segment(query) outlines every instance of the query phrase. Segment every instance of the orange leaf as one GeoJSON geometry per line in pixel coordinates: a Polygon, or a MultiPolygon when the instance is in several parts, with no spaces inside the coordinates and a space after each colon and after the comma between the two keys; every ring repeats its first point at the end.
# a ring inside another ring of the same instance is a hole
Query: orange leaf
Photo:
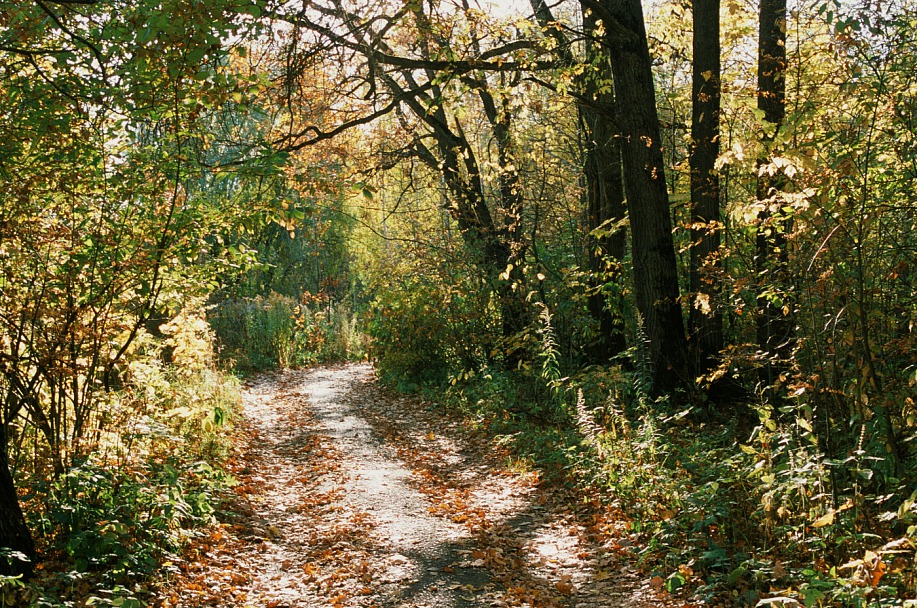
{"type": "Polygon", "coordinates": [[[306,575],[311,579],[315,577],[316,571],[315,567],[311,564],[307,564],[303,566],[303,570],[306,575]]]}
{"type": "Polygon", "coordinates": [[[871,571],[870,573],[871,577],[871,585],[876,587],[888,568],[887,567],[884,561],[879,560],[871,571]]]}

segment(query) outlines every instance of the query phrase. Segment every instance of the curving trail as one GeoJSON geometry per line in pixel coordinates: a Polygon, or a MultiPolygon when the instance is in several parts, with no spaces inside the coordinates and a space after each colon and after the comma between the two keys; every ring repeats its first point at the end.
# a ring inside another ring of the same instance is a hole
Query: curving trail
{"type": "Polygon", "coordinates": [[[535,476],[506,470],[507,457],[477,434],[416,400],[387,393],[376,384],[369,364],[357,364],[281,372],[261,377],[244,389],[245,437],[236,460],[237,476],[242,482],[220,523],[207,537],[197,540],[175,579],[161,594],[157,604],[166,608],[202,606],[250,606],[254,608],[356,607],[455,608],[482,606],[594,607],[683,605],[656,591],[658,584],[633,568],[633,546],[616,522],[572,512],[566,492],[541,486],[535,476]]]}

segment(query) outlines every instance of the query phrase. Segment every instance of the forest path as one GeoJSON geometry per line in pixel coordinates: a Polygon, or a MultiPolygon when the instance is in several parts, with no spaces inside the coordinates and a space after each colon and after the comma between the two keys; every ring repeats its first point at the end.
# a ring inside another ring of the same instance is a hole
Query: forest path
{"type": "Polygon", "coordinates": [[[459,608],[482,606],[596,607],[675,605],[656,591],[660,585],[634,569],[633,543],[614,524],[595,517],[588,522],[568,504],[571,496],[538,483],[537,476],[506,470],[507,457],[483,437],[418,400],[393,394],[379,387],[368,364],[355,364],[286,371],[260,377],[245,387],[243,402],[245,438],[235,462],[240,482],[231,512],[209,536],[198,540],[176,581],[161,596],[162,607],[247,606],[258,608],[342,607],[459,608]]]}

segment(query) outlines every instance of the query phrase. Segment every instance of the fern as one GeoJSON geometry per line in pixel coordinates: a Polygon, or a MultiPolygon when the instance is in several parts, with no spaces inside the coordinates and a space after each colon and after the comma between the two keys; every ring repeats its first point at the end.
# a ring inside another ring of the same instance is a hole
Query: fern
{"type": "Polygon", "coordinates": [[[541,311],[539,315],[541,322],[539,333],[541,337],[541,350],[539,354],[542,364],[541,376],[545,381],[555,399],[561,395],[562,381],[560,369],[560,356],[553,328],[551,315],[547,305],[541,304],[541,311]]]}
{"type": "Polygon", "coordinates": [[[653,371],[649,353],[649,340],[646,334],[642,315],[637,311],[636,345],[631,350],[631,356],[634,367],[634,388],[639,406],[643,409],[647,409],[650,405],[653,386],[653,371]]]}

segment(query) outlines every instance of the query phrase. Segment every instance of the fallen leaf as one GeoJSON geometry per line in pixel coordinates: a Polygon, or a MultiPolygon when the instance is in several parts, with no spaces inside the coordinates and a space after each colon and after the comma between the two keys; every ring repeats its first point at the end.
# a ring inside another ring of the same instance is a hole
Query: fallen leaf
{"type": "Polygon", "coordinates": [[[305,574],[308,578],[310,580],[314,579],[316,572],[315,567],[311,564],[307,564],[303,566],[303,570],[305,574]]]}
{"type": "Polygon", "coordinates": [[[814,528],[819,528],[824,527],[830,525],[834,522],[835,514],[835,509],[830,509],[827,513],[816,520],[810,526],[814,528]]]}

